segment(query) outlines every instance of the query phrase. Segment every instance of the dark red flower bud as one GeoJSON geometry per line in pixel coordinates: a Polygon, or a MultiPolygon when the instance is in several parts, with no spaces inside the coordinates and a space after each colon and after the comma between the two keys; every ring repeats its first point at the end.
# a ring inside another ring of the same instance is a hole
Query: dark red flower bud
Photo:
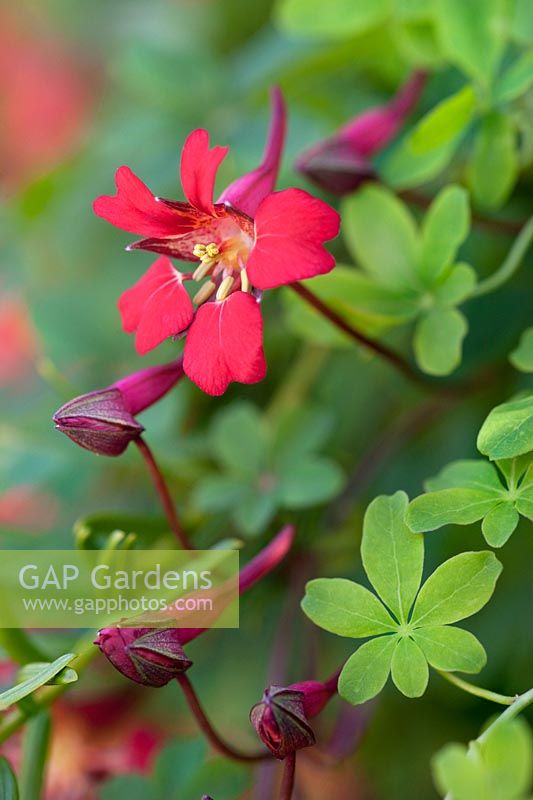
{"type": "Polygon", "coordinates": [[[100,455],[115,456],[122,454],[132,440],[137,439],[144,429],[134,416],[152,405],[171,389],[183,375],[182,358],[168,364],[144,369],[125,377],[107,388],[91,392],[73,399],[61,407],[54,415],[53,420],[57,428],[82,447],[100,455]]]}
{"type": "Polygon", "coordinates": [[[264,693],[261,702],[253,707],[250,714],[251,721],[259,737],[276,758],[283,760],[290,754],[300,749],[314,745],[316,740],[312,729],[309,724],[304,711],[304,693],[289,688],[270,686],[264,693]]]}
{"type": "Polygon", "coordinates": [[[130,679],[145,686],[161,687],[189,669],[192,664],[184,652],[180,640],[178,629],[126,628],[107,628],[100,631],[95,643],[117,670],[130,679]]]}
{"type": "Polygon", "coordinates": [[[353,191],[363,182],[377,177],[370,159],[394,139],[402,129],[409,114],[417,103],[425,84],[426,74],[422,72],[415,72],[407,82],[388,103],[369,110],[355,117],[334,134],[303,153],[297,159],[295,167],[317,185],[329,192],[342,195],[353,191]]]}

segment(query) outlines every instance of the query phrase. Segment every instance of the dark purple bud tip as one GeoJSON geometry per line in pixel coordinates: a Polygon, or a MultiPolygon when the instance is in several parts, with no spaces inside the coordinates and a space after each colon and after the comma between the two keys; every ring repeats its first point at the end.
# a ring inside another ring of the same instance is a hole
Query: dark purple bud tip
{"type": "Polygon", "coordinates": [[[298,171],[303,174],[316,185],[330,193],[342,195],[354,191],[364,182],[377,179],[377,175],[369,159],[357,152],[349,142],[342,139],[339,135],[335,135],[305,153],[297,159],[295,166],[298,171]]]}
{"type": "Polygon", "coordinates": [[[251,721],[259,737],[275,757],[282,760],[297,750],[314,745],[316,740],[312,729],[309,724],[304,711],[304,693],[283,687],[271,686],[264,692],[262,701],[253,707],[250,714],[251,721]]]}
{"type": "Polygon", "coordinates": [[[126,407],[123,395],[118,388],[110,388],[96,391],[77,397],[64,405],[54,414],[53,419],[57,429],[64,433],[77,444],[84,448],[101,455],[117,456],[124,452],[130,442],[140,436],[144,429],[126,407]]]}
{"type": "Polygon", "coordinates": [[[145,686],[162,687],[181,674],[187,671],[192,665],[192,661],[186,656],[179,639],[180,633],[177,629],[125,628],[107,628],[100,631],[95,643],[116,669],[128,678],[145,686]]]}

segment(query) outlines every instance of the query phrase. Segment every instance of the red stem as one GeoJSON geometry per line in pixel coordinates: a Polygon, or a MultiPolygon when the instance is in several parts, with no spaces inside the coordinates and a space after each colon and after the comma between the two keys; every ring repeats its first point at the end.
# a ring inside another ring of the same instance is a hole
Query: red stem
{"type": "Polygon", "coordinates": [[[159,467],[151,450],[145,441],[139,435],[135,442],[145,462],[171,529],[184,549],[192,550],[193,548],[186,535],[181,525],[167,485],[159,467]]]}
{"type": "Polygon", "coordinates": [[[274,758],[266,751],[253,754],[248,754],[234,748],[221,739],[209,720],[187,675],[184,673],[177,676],[177,680],[183,692],[189,707],[201,730],[211,745],[224,756],[230,759],[248,763],[261,761],[274,758]]]}
{"type": "Polygon", "coordinates": [[[370,338],[352,326],[305,286],[300,283],[293,283],[289,286],[304,300],[337,327],[359,344],[385,359],[406,377],[413,382],[428,388],[428,384],[423,375],[401,356],[383,344],[370,338]]]}
{"type": "Polygon", "coordinates": [[[296,752],[293,752],[286,757],[284,764],[284,769],[280,794],[280,800],[291,800],[293,794],[295,782],[296,752]]]}

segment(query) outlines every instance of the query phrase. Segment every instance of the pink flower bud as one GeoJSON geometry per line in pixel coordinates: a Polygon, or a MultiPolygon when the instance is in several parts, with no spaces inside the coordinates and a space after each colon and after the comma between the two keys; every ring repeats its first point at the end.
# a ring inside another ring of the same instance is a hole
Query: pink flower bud
{"type": "Polygon", "coordinates": [[[316,740],[312,729],[309,724],[304,711],[303,693],[286,688],[274,686],[270,686],[264,693],[261,702],[253,707],[250,714],[251,721],[259,737],[276,758],[283,760],[290,754],[297,750],[314,745],[316,740]]]}
{"type": "Polygon", "coordinates": [[[315,744],[315,737],[308,720],[320,713],[328,702],[336,693],[340,669],[326,682],[314,681],[306,681],[292,684],[286,687],[271,686],[265,691],[261,702],[253,707],[250,715],[251,721],[263,743],[268,747],[275,757],[283,759],[292,752],[315,744]]]}
{"type": "Polygon", "coordinates": [[[313,182],[327,191],[342,195],[353,191],[364,181],[377,177],[370,159],[392,141],[402,129],[408,116],[416,105],[424,88],[426,77],[425,72],[415,72],[407,82],[388,103],[358,115],[332,135],[300,155],[295,164],[297,170],[305,175],[313,182]]]}
{"type": "Polygon", "coordinates": [[[117,670],[130,679],[145,686],[161,687],[189,669],[192,664],[184,652],[180,641],[179,630],[175,629],[125,628],[107,628],[100,631],[95,643],[117,670]]]}
{"type": "Polygon", "coordinates": [[[100,455],[115,456],[122,454],[132,440],[137,439],[144,429],[134,416],[155,403],[171,389],[183,375],[182,358],[169,364],[146,368],[123,378],[105,389],[97,390],[75,398],[64,405],[54,414],[53,420],[57,428],[82,447],[100,455]]]}

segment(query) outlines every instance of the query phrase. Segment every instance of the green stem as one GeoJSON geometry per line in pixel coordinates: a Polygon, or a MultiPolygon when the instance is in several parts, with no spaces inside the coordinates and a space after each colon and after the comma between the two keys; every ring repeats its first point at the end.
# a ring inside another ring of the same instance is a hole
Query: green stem
{"type": "Polygon", "coordinates": [[[449,682],[466,692],[472,695],[483,698],[491,702],[509,706],[513,705],[516,701],[516,696],[505,696],[477,686],[456,676],[452,673],[444,671],[436,670],[440,675],[449,682]]]}
{"type": "Polygon", "coordinates": [[[46,768],[46,762],[50,747],[51,723],[48,711],[42,710],[29,721],[23,744],[23,756],[19,782],[21,800],[41,800],[46,768]]]}
{"type": "Polygon", "coordinates": [[[494,722],[478,737],[477,742],[483,744],[494,729],[496,727],[507,721],[511,720],[527,707],[533,703],[533,688],[521,695],[517,695],[513,700],[512,705],[500,714],[494,722]]]}
{"type": "Polygon", "coordinates": [[[497,289],[511,278],[517,270],[526,254],[533,239],[533,217],[531,217],[522,229],[516,238],[506,258],[498,270],[485,280],[480,282],[474,291],[472,296],[480,296],[491,292],[497,289]]]}
{"type": "MultiPolygon", "coordinates": [[[[34,698],[33,711],[30,712],[19,707],[3,719],[0,729],[0,745],[20,729],[32,716],[54,703],[72,684],[61,684],[44,688],[39,696],[34,698]]],[[[85,635],[74,648],[73,652],[80,651],[78,655],[71,665],[79,674],[94,658],[98,652],[92,641],[92,635],[89,641],[85,635]]]]}
{"type": "Polygon", "coordinates": [[[25,664],[33,662],[43,662],[48,660],[48,656],[43,653],[33,642],[23,629],[9,629],[0,629],[0,646],[4,649],[11,659],[19,664],[25,664]]]}

